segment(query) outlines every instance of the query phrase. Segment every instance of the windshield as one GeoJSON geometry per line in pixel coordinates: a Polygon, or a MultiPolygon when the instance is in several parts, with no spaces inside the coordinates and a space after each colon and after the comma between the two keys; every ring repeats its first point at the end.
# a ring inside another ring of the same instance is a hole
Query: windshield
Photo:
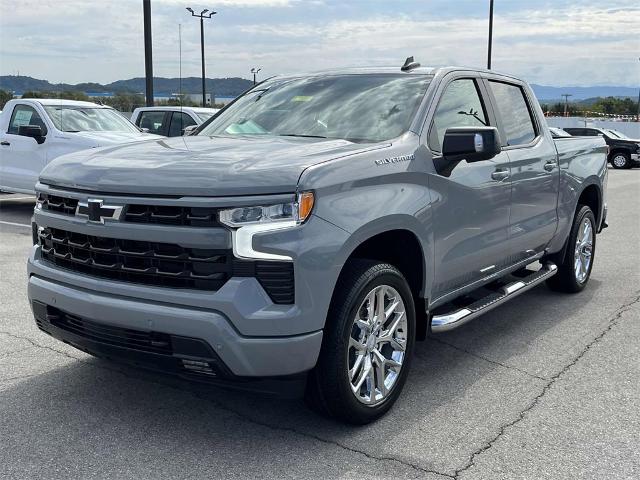
{"type": "Polygon", "coordinates": [[[627,139],[630,137],[628,137],[624,134],[621,132],[615,130],[609,129],[606,131],[615,137],[622,139],[627,139]]]}
{"type": "Polygon", "coordinates": [[[206,121],[214,115],[214,113],[202,112],[196,112],[196,115],[204,122],[206,121]]]}
{"type": "Polygon", "coordinates": [[[200,135],[265,135],[344,139],[356,142],[376,142],[394,138],[406,132],[432,77],[424,75],[372,74],[357,74],[274,80],[260,85],[240,98],[203,129],[200,135]]]}
{"type": "Polygon", "coordinates": [[[97,131],[109,131],[133,133],[140,133],[136,127],[114,110],[107,108],[102,108],[46,105],[44,107],[51,119],[57,129],[66,132],[97,131]]]}

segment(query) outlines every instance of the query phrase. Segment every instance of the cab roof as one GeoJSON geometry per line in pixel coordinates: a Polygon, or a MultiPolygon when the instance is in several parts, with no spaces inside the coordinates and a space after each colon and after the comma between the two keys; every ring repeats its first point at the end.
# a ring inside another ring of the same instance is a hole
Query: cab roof
{"type": "Polygon", "coordinates": [[[82,101],[63,99],[54,99],[32,98],[22,98],[19,100],[26,100],[39,103],[44,106],[63,106],[87,107],[96,108],[110,108],[112,107],[97,104],[92,102],[82,101]]]}
{"type": "Polygon", "coordinates": [[[401,70],[401,65],[395,66],[368,66],[331,69],[301,73],[294,73],[281,75],[277,75],[276,78],[287,78],[314,77],[338,75],[379,74],[421,75],[435,76],[443,75],[451,72],[464,71],[490,75],[493,75],[520,80],[515,76],[496,71],[473,67],[457,66],[421,66],[405,71],[401,70]]]}

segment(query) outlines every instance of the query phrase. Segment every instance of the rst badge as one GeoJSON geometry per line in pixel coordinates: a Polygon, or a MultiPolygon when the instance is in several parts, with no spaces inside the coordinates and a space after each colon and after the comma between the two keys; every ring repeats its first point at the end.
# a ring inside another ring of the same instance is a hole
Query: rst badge
{"type": "Polygon", "coordinates": [[[105,205],[102,199],[88,199],[87,202],[79,202],[76,211],[76,216],[87,217],[88,221],[92,223],[104,223],[105,219],[114,220],[119,220],[122,212],[122,206],[111,206],[105,205]]]}

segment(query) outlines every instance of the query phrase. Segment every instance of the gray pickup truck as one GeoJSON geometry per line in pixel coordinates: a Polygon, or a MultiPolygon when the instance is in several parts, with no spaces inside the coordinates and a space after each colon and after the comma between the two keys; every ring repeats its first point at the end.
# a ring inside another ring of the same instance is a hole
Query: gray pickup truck
{"type": "Polygon", "coordinates": [[[463,68],[426,68],[408,60],[403,67],[344,70],[273,78],[256,86],[197,129],[196,135],[79,152],[56,159],[41,173],[33,224],[34,246],[28,261],[28,292],[37,325],[43,331],[90,354],[203,381],[267,390],[303,385],[306,398],[315,409],[350,423],[368,423],[385,413],[399,397],[409,371],[415,341],[457,327],[541,283],[561,292],[580,292],[589,280],[595,253],[596,235],[606,224],[607,147],[601,137],[553,140],[531,88],[512,76],[463,68]]]}

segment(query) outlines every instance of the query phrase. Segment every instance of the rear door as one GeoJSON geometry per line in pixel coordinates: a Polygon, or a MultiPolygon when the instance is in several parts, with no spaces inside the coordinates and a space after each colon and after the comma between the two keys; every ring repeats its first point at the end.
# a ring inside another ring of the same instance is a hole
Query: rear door
{"type": "Polygon", "coordinates": [[[511,202],[509,236],[510,254],[515,263],[542,252],[555,233],[557,226],[557,204],[560,176],[556,149],[549,133],[538,122],[534,103],[535,99],[523,83],[489,78],[485,83],[490,94],[497,117],[503,143],[503,150],[508,155],[511,172],[511,202]]]}
{"type": "Polygon", "coordinates": [[[46,159],[48,127],[42,117],[32,105],[18,103],[14,106],[7,129],[0,133],[0,184],[12,189],[27,191],[34,191],[39,174],[46,164],[46,159]],[[31,125],[40,126],[45,137],[45,142],[39,145],[34,138],[18,135],[19,127],[25,125],[31,125]]]}
{"type": "Polygon", "coordinates": [[[428,131],[428,145],[433,155],[436,172],[429,180],[429,187],[437,199],[432,205],[435,253],[434,270],[437,281],[432,288],[434,302],[438,303],[453,295],[460,289],[485,278],[508,265],[508,235],[511,187],[507,153],[502,153],[490,160],[475,162],[445,162],[441,156],[441,147],[445,132],[448,128],[496,126],[494,116],[481,83],[473,75],[465,74],[461,76],[454,76],[439,89],[437,105],[428,131]]]}

